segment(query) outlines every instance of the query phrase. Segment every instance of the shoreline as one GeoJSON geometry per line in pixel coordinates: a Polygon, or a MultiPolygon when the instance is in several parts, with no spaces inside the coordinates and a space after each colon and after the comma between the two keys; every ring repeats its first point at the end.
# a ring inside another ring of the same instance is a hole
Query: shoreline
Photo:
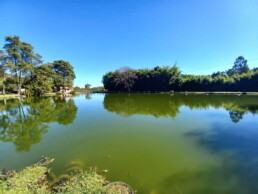
{"type": "MultiPolygon", "coordinates": [[[[6,95],[0,94],[0,100],[9,99],[16,99],[21,97],[23,98],[27,98],[29,97],[25,95],[11,94],[4,94],[6,95]]],[[[41,97],[47,97],[54,96],[58,95],[55,93],[47,93],[43,96],[41,97]]],[[[32,97],[34,96],[29,96],[32,97]]]]}
{"type": "Polygon", "coordinates": [[[0,100],[7,99],[14,99],[22,97],[26,97],[25,96],[21,95],[20,96],[17,94],[4,94],[6,95],[1,94],[0,96],[0,100]]]}
{"type": "Polygon", "coordinates": [[[162,91],[151,92],[151,91],[146,92],[140,91],[141,92],[137,91],[130,92],[122,91],[101,91],[99,92],[91,92],[94,93],[104,93],[102,94],[109,93],[115,93],[120,94],[118,93],[131,94],[186,94],[184,95],[190,94],[207,95],[258,95],[258,92],[223,92],[225,91],[208,92],[203,91],[201,92],[194,92],[182,91],[178,92],[162,91]]]}
{"type": "MultiPolygon", "coordinates": [[[[130,92],[122,91],[96,91],[98,92],[84,93],[79,93],[82,94],[172,94],[179,95],[177,94],[184,95],[224,95],[249,95],[258,96],[258,92],[226,92],[222,91],[210,92],[204,92],[206,91],[200,92],[190,92],[186,91],[176,92],[162,91],[150,92],[152,91],[144,92],[134,91],[130,92]]],[[[16,99],[22,97],[22,98],[26,98],[27,97],[23,95],[19,96],[18,94],[6,94],[4,95],[0,94],[0,100],[9,99],[16,99]]],[[[47,97],[56,96],[56,93],[47,93],[47,94],[42,97],[47,97]]]]}

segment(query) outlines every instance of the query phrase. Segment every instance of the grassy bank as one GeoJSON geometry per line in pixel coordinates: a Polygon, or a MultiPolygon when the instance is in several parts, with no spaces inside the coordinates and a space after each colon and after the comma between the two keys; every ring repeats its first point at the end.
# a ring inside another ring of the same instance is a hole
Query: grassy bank
{"type": "MultiPolygon", "coordinates": [[[[0,94],[0,100],[3,99],[9,99],[18,98],[21,97],[17,94],[4,94],[6,95],[0,94]]],[[[59,94],[57,93],[53,93],[55,92],[51,93],[47,93],[43,96],[55,96],[59,94]]],[[[27,95],[22,95],[23,98],[27,97],[25,96],[27,95]]]]}
{"type": "Polygon", "coordinates": [[[0,100],[3,99],[10,99],[17,98],[20,96],[17,94],[4,94],[6,95],[1,94],[0,96],[0,100]]]}
{"type": "Polygon", "coordinates": [[[45,96],[56,96],[58,94],[53,92],[51,93],[46,93],[45,96]]]}
{"type": "Polygon", "coordinates": [[[85,193],[108,194],[129,194],[134,192],[131,189],[127,184],[119,182],[110,183],[106,180],[104,176],[97,173],[96,169],[90,169],[86,171],[79,170],[71,172],[60,177],[56,177],[47,166],[50,162],[54,161],[44,158],[41,162],[28,167],[18,172],[12,171],[3,170],[0,173],[0,193],[6,194],[11,193],[41,194],[62,193],[85,193]]]}

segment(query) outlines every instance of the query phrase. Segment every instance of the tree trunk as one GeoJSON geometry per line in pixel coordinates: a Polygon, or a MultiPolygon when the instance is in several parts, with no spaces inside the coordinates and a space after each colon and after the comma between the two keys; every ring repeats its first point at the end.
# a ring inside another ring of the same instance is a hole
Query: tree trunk
{"type": "Polygon", "coordinates": [[[3,85],[2,92],[4,96],[5,94],[5,84],[6,78],[5,77],[5,73],[4,74],[3,85]]]}
{"type": "Polygon", "coordinates": [[[19,71],[18,84],[18,95],[21,95],[21,71],[19,71]]]}

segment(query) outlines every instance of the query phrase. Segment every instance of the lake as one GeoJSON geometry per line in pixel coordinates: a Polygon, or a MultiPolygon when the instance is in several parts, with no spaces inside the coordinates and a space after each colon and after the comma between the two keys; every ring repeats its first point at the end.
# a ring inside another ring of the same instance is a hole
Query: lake
{"type": "Polygon", "coordinates": [[[251,193],[258,193],[258,96],[216,95],[142,94],[95,94],[91,95],[82,95],[67,99],[50,98],[28,99],[20,100],[16,99],[0,101],[0,168],[21,169],[38,161],[42,155],[54,158],[55,162],[50,167],[58,176],[77,168],[84,169],[94,166],[111,181],[123,181],[129,184],[140,193],[146,194],[173,193],[183,194],[187,193],[194,194],[232,193],[236,194],[251,193]]]}

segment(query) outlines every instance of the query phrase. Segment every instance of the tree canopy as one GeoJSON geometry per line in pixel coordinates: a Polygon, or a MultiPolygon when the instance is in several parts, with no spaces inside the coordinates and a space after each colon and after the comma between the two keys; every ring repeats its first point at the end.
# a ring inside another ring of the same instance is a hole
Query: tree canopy
{"type": "Polygon", "coordinates": [[[51,66],[56,76],[55,75],[54,80],[55,86],[62,87],[72,87],[73,83],[73,81],[76,77],[74,72],[73,69],[73,68],[69,62],[61,60],[58,60],[53,62],[52,66],[51,66]]]}
{"type": "Polygon", "coordinates": [[[39,54],[35,54],[33,48],[30,44],[25,42],[21,42],[19,37],[17,36],[11,37],[13,36],[8,36],[5,38],[6,44],[5,42],[4,48],[6,52],[7,53],[6,58],[10,72],[14,76],[16,85],[17,85],[17,91],[19,95],[21,93],[21,89],[24,79],[22,79],[32,73],[33,68],[42,62],[41,60],[41,56],[39,54]]]}
{"type": "Polygon", "coordinates": [[[75,76],[72,65],[68,62],[63,60],[58,60],[51,63],[42,64],[42,56],[35,53],[32,45],[26,42],[22,42],[18,36],[7,36],[5,39],[4,50],[0,50],[0,85],[2,85],[2,93],[5,93],[6,89],[9,92],[16,92],[21,95],[22,88],[25,88],[28,95],[39,96],[43,95],[54,90],[58,90],[65,87],[72,87],[75,76]]]}
{"type": "Polygon", "coordinates": [[[244,92],[248,91],[253,92],[258,92],[258,69],[256,68],[250,70],[248,66],[247,61],[243,56],[239,56],[235,61],[231,69],[223,72],[216,72],[210,75],[190,75],[182,74],[179,68],[175,65],[171,67],[166,66],[160,67],[158,66],[152,69],[139,69],[137,70],[129,69],[125,71],[121,71],[117,70],[112,72],[107,72],[103,77],[102,81],[105,89],[109,91],[141,91],[145,92],[168,91],[236,91],[240,91],[244,92]]]}

